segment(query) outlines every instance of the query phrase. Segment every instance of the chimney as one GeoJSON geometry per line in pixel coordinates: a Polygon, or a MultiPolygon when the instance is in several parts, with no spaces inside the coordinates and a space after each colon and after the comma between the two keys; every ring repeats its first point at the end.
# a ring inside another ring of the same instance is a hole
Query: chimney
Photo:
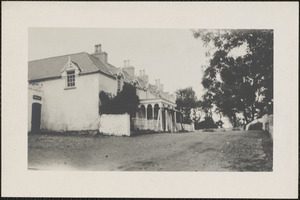
{"type": "Polygon", "coordinates": [[[163,93],[164,89],[164,85],[162,84],[160,84],[160,89],[163,93]]]}
{"type": "Polygon", "coordinates": [[[139,78],[141,78],[144,82],[148,83],[149,82],[149,78],[148,75],[145,74],[145,70],[140,70],[140,73],[139,78]]]}
{"type": "Polygon", "coordinates": [[[127,72],[133,79],[135,75],[135,68],[134,67],[129,65],[129,60],[124,60],[124,65],[123,70],[127,72]]]}
{"type": "Polygon", "coordinates": [[[160,83],[160,79],[156,79],[155,82],[155,84],[158,89],[158,90],[163,91],[164,87],[164,85],[160,83]]]}
{"type": "Polygon", "coordinates": [[[155,80],[157,88],[159,89],[160,87],[160,79],[157,79],[155,80]]]}
{"type": "Polygon", "coordinates": [[[91,54],[95,57],[96,57],[104,63],[107,64],[108,62],[108,54],[106,52],[102,51],[102,45],[100,44],[96,45],[95,46],[95,50],[94,54],[91,54]]]}
{"type": "Polygon", "coordinates": [[[102,52],[102,48],[101,44],[98,44],[98,52],[102,52]]]}

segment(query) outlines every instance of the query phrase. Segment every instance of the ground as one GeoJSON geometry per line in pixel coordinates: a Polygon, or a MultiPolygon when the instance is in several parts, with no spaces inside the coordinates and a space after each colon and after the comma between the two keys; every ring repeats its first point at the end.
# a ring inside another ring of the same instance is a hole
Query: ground
{"type": "Polygon", "coordinates": [[[215,132],[206,132],[197,131],[186,133],[165,133],[149,134],[130,137],[123,137],[96,135],[92,136],[81,135],[41,134],[28,134],[28,169],[53,170],[90,170],[113,171],[272,171],[273,155],[273,145],[271,137],[268,133],[261,131],[237,131],[215,132]]]}

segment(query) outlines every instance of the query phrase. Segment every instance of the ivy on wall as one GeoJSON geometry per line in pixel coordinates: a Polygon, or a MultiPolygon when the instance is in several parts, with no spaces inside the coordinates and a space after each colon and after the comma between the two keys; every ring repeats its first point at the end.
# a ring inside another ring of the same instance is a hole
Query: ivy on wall
{"type": "Polygon", "coordinates": [[[102,91],[99,94],[99,98],[101,102],[101,104],[99,107],[99,114],[122,114],[126,113],[130,114],[131,118],[135,117],[138,108],[139,102],[139,98],[136,93],[136,89],[133,85],[126,83],[124,83],[123,88],[116,96],[113,96],[112,94],[102,91]]]}

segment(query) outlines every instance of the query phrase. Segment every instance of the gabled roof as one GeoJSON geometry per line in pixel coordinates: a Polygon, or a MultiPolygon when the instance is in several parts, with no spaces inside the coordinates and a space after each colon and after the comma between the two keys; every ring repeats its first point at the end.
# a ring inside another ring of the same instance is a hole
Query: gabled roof
{"type": "Polygon", "coordinates": [[[145,82],[142,78],[138,77],[137,78],[139,83],[142,88],[147,88],[147,82],[145,82]]]}
{"type": "Polygon", "coordinates": [[[109,71],[110,71],[110,73],[114,75],[118,74],[119,68],[118,68],[114,66],[109,63],[107,63],[106,66],[107,66],[109,71]]]}
{"type": "Polygon", "coordinates": [[[125,81],[129,83],[132,82],[134,82],[135,78],[135,77],[132,76],[125,71],[123,69],[123,73],[125,77],[125,81]]]}
{"type": "Polygon", "coordinates": [[[68,61],[68,60],[70,56],[70,60],[80,67],[81,71],[81,74],[86,74],[96,72],[100,72],[110,76],[112,76],[112,75],[106,65],[98,59],[92,56],[85,52],[81,52],[81,53],[72,54],[48,58],[38,60],[30,61],[28,63],[28,81],[35,80],[51,78],[56,78],[61,76],[61,71],[68,61]]]}
{"type": "Polygon", "coordinates": [[[158,89],[156,85],[149,84],[149,90],[153,93],[157,93],[158,91],[158,89]]]}

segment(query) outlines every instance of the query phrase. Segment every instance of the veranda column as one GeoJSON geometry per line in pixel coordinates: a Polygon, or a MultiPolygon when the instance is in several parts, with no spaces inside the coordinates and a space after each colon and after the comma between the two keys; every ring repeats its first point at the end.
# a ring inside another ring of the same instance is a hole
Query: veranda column
{"type": "Polygon", "coordinates": [[[172,113],[170,109],[168,114],[169,116],[169,128],[172,133],[172,113]]]}
{"type": "Polygon", "coordinates": [[[145,105],[145,120],[146,118],[145,123],[145,128],[147,131],[148,126],[148,122],[147,113],[148,105],[145,105]]]}
{"type": "Polygon", "coordinates": [[[166,108],[165,111],[165,131],[168,131],[168,113],[166,112],[168,112],[166,108]]]}
{"type": "Polygon", "coordinates": [[[154,110],[154,105],[150,105],[152,106],[152,118],[154,121],[154,115],[155,117],[154,110]]]}
{"type": "Polygon", "coordinates": [[[176,115],[176,110],[174,110],[174,124],[176,130],[177,128],[176,115]]]}
{"type": "Polygon", "coordinates": [[[163,114],[162,107],[160,104],[159,111],[160,125],[160,130],[163,131],[163,126],[162,121],[163,123],[162,118],[163,114]]]}

